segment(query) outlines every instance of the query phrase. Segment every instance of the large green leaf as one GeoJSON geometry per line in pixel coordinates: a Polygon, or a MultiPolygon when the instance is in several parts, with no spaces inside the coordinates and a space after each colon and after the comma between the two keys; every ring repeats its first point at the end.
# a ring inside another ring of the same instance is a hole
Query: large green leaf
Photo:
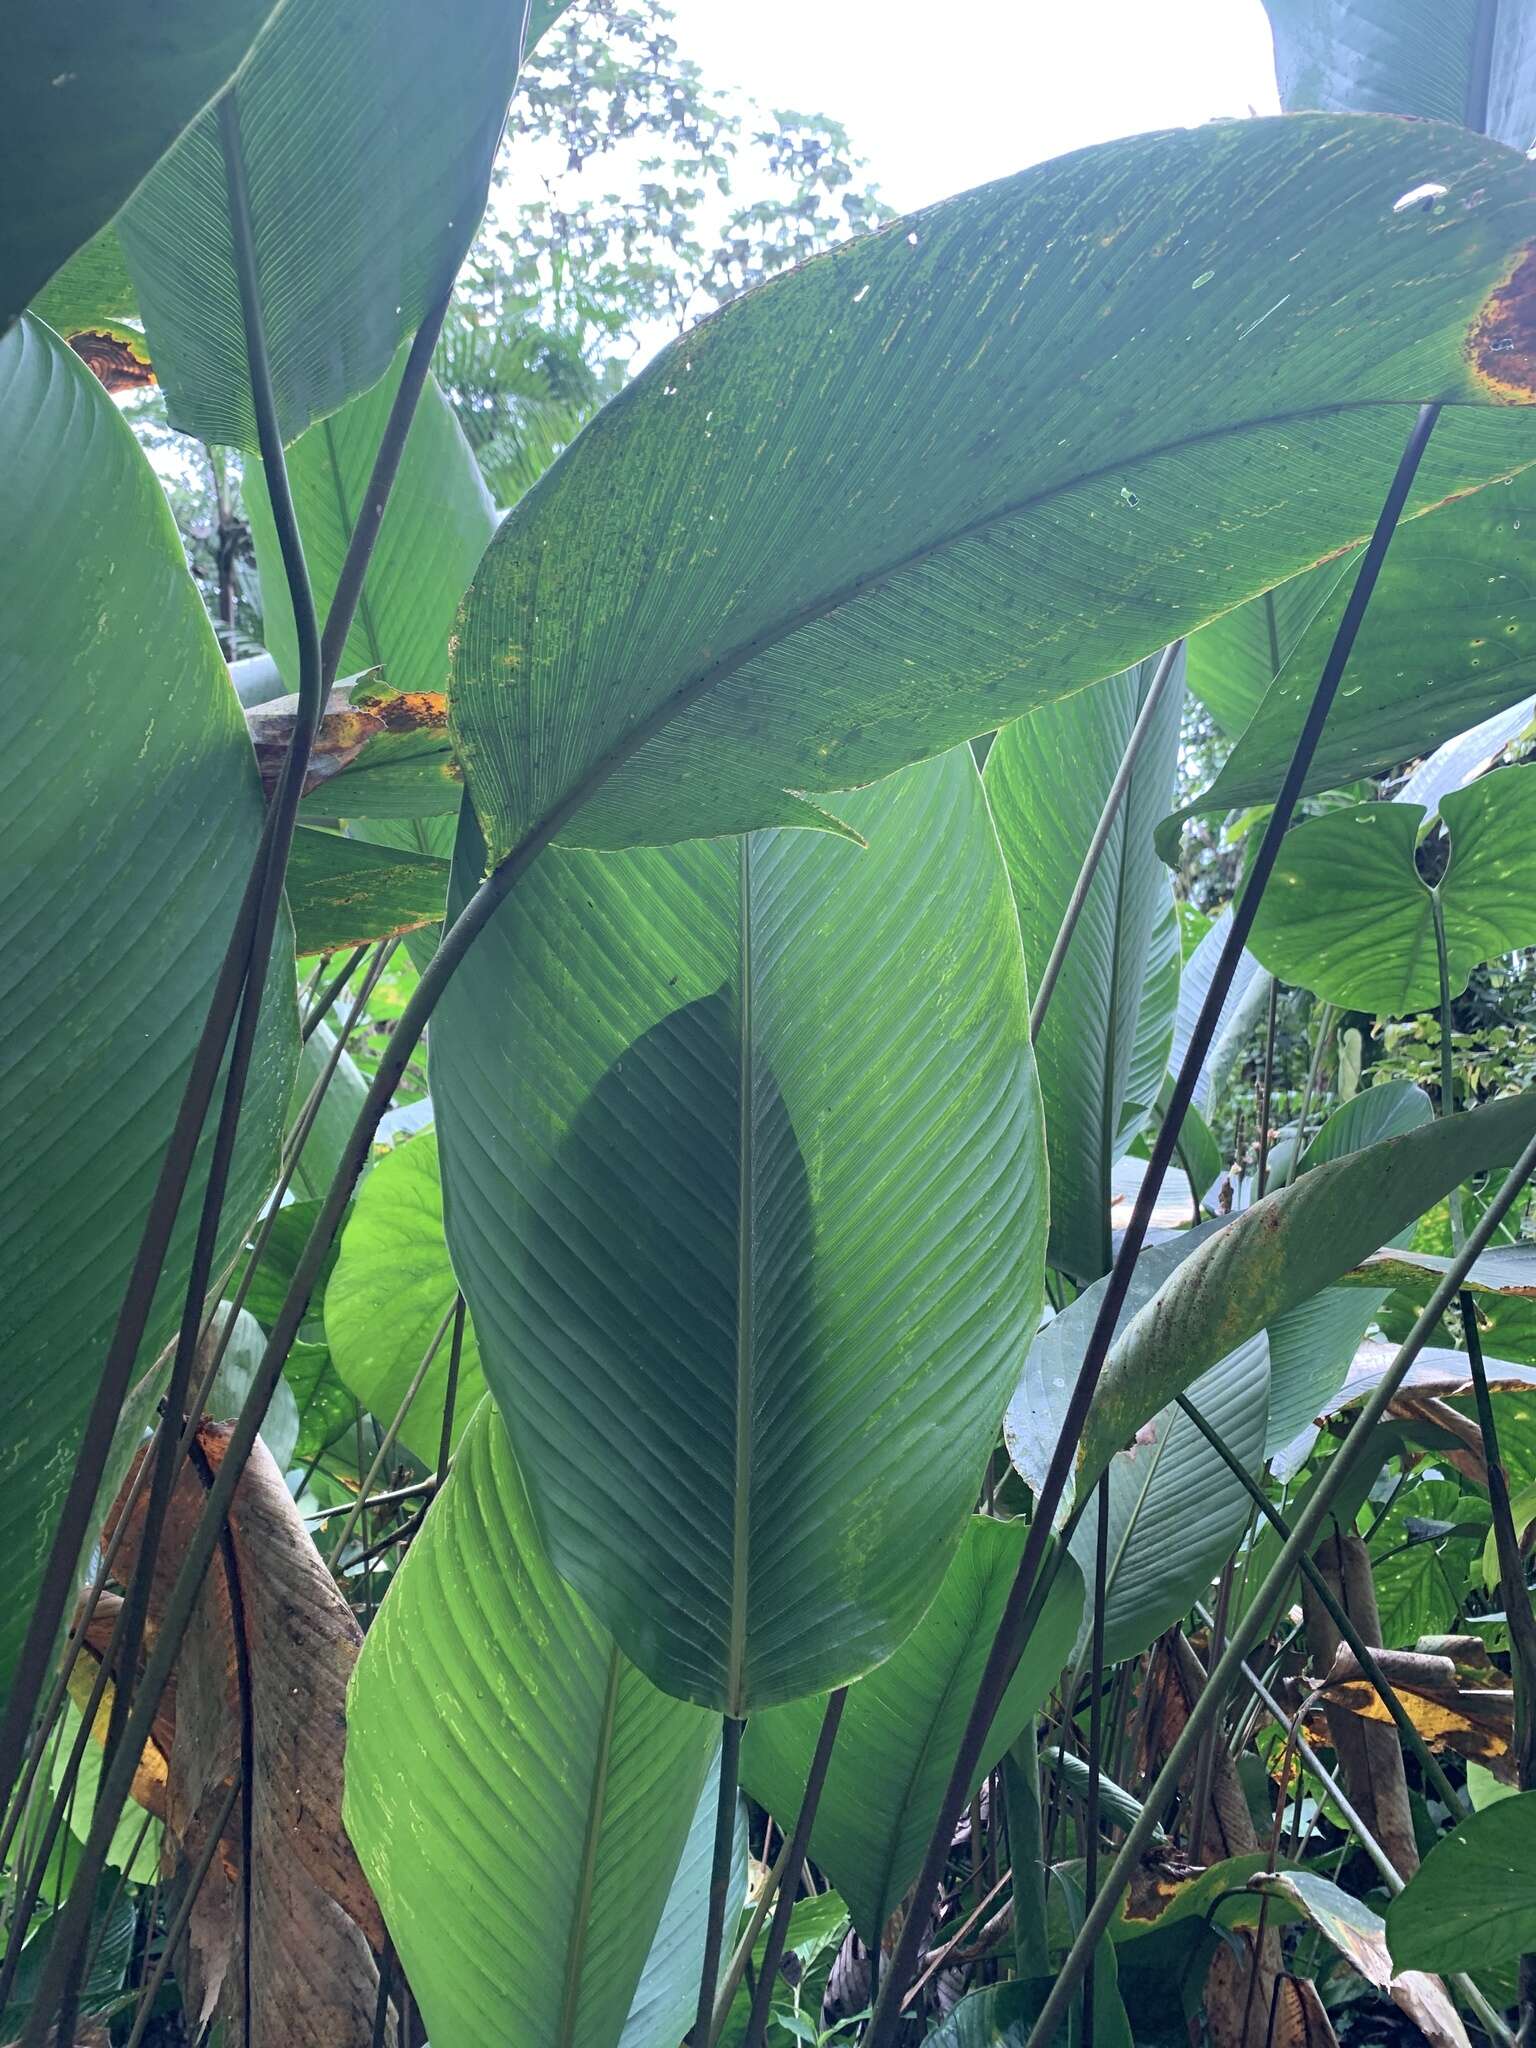
{"type": "MultiPolygon", "coordinates": [[[[447,687],[450,637],[456,608],[496,527],[496,514],[463,433],[436,382],[429,378],[414,416],[338,672],[344,675],[381,667],[391,687],[402,692],[440,692],[447,687]]],[[[405,359],[403,349],[381,381],[305,433],[286,452],[286,467],[304,540],[306,561],[322,617],[330,603],[368,485],[405,359]]],[[[261,465],[254,457],[246,466],[244,488],[261,582],[265,639],[291,692],[300,687],[293,618],[261,465]]]]}
{"type": "Polygon", "coordinates": [[[1536,1790],[1499,1800],[1466,1818],[1436,1842],[1416,1875],[1387,1908],[1386,1938],[1395,1966],[1429,1970],[1493,1967],[1536,1949],[1536,1790]]]}
{"type": "Polygon", "coordinates": [[[7,327],[59,267],[109,220],[149,170],[239,68],[277,0],[155,0],[154,6],[86,16],[53,0],[21,0],[7,14],[5,63],[0,69],[0,186],[8,195],[0,228],[0,331],[7,327]]]}
{"type": "MultiPolygon", "coordinates": [[[[367,1094],[367,1082],[351,1053],[344,1049],[336,1058],[336,1034],[326,1020],[321,1019],[302,1048],[289,1113],[290,1134],[329,1067],[330,1074],[296,1164],[291,1190],[299,1201],[324,1197],[339,1167],[346,1143],[367,1094]]],[[[275,1243],[265,1256],[254,1285],[259,1289],[273,1276],[275,1243]]],[[[270,1324],[291,1276],[291,1262],[270,1308],[264,1314],[270,1324]]],[[[274,1234],[283,1236],[285,1211],[274,1225],[274,1234]]],[[[317,1298],[311,1298],[310,1314],[316,1309],[317,1298]]]]}
{"type": "MultiPolygon", "coordinates": [[[[1017,921],[977,769],[967,747],[838,802],[870,845],[793,831],[607,857],[554,851],[535,866],[465,959],[434,1022],[432,1073],[452,1256],[474,1313],[487,1380],[503,1409],[551,1556],[644,1670],[667,1688],[738,1715],[842,1683],[890,1655],[927,1607],[954,1552],[1039,1308],[1046,1222],[1044,1148],[1017,921]]],[[[471,820],[456,861],[460,896],[483,869],[471,820]]]]}
{"type": "MultiPolygon", "coordinates": [[[[1111,1662],[1136,1655],[1200,1596],[1240,1539],[1250,1514],[1249,1496],[1194,1424],[1169,1404],[1110,1465],[1110,1545],[1106,1559],[1105,1648],[1111,1662]]],[[[1100,1280],[1049,1323],[1036,1338],[1005,1422],[1005,1441],[1015,1466],[1030,1485],[1039,1488],[1054,1448],[1060,1423],[1106,1289],[1100,1280]]],[[[1260,1333],[1239,1344],[1190,1387],[1191,1398],[1250,1471],[1262,1464],[1270,1371],[1266,1338],[1260,1333]]],[[[1142,1252],[1119,1327],[1152,1298],[1167,1278],[1222,1226],[1209,1224],[1142,1252]]],[[[1094,1518],[1090,1512],[1073,1536],[1072,1551],[1091,1585],[1096,1553],[1094,1518]]]]}
{"type": "MultiPolygon", "coordinates": [[[[736,299],[667,350],[594,420],[505,520],[467,599],[451,689],[459,746],[493,863],[542,826],[575,843],[610,847],[817,819],[802,798],[879,776],[1111,673],[1371,527],[1406,431],[1405,400],[1491,396],[1468,335],[1536,228],[1536,173],[1520,158],[1445,128],[1317,115],[1148,136],[1085,151],[945,202],[886,233],[851,243],[736,299]],[[1451,196],[1436,220],[1393,201],[1428,178],[1451,196]]],[[[1536,457],[1530,425],[1473,404],[1455,407],[1431,446],[1412,502],[1418,510],[1536,457]]],[[[1504,385],[1526,377],[1520,342],[1493,317],[1478,346],[1517,342],[1495,358],[1504,385]]]]}
{"type": "MultiPolygon", "coordinates": [[[[975,1516],[929,1610],[894,1656],[850,1688],[811,1837],[810,1854],[844,1897],[865,1944],[873,1944],[917,1874],[980,1676],[1028,1536],[1025,1524],[975,1516]]],[[[987,1736],[971,1789],[1008,1749],[1053,1689],[1071,1653],[1083,1608],[1083,1580],[1066,1558],[987,1736]]],[[[753,1797],[788,1826],[799,1807],[827,1701],[815,1695],[753,1717],[742,1748],[742,1782],[753,1797]]]]}
{"type": "Polygon", "coordinates": [[[1287,835],[1253,926],[1250,948],[1275,975],[1343,1008],[1400,1016],[1438,1005],[1440,994],[1433,911],[1437,894],[1444,922],[1451,996],[1461,994],[1473,969],[1486,959],[1536,943],[1536,882],[1524,853],[1536,831],[1536,771],[1516,766],[1444,795],[1439,806],[1450,844],[1448,863],[1434,890],[1424,883],[1415,862],[1416,844],[1427,814],[1416,804],[1366,803],[1310,819],[1287,835]]]}
{"type": "MultiPolygon", "coordinates": [[[[1500,503],[1451,506],[1422,529],[1404,531],[1394,543],[1309,784],[1315,789],[1396,764],[1527,693],[1536,673],[1522,615],[1524,559],[1517,532],[1536,515],[1530,482],[1519,481],[1500,503]],[[1497,612],[1498,637],[1489,631],[1490,612],[1497,612]]],[[[1477,54],[1486,10],[1477,0],[1268,0],[1284,108],[1401,115],[1465,123],[1523,151],[1536,133],[1536,54],[1522,8],[1493,8],[1492,46],[1477,54]]],[[[1263,802],[1273,793],[1354,580],[1355,561],[1330,561],[1230,613],[1193,638],[1189,683],[1240,747],[1200,810],[1263,802]]],[[[1172,858],[1172,827],[1162,842],[1172,858]]]]}
{"type": "MultiPolygon", "coordinates": [[[[443,1205],[436,1137],[430,1130],[394,1148],[374,1165],[352,1208],[325,1296],[325,1332],[337,1373],[368,1410],[387,1424],[394,1417],[435,1335],[456,1300],[457,1286],[443,1234],[443,1205]]],[[[436,1466],[452,1352],[445,1337],[402,1425],[399,1438],[425,1465],[436,1466]]],[[[455,1437],[460,1436],[486,1389],[473,1323],[466,1321],[455,1404],[455,1437]]]]}
{"type": "MultiPolygon", "coordinates": [[[[668,1895],[617,2048],[678,2048],[693,2021],[703,1963],[718,1796],[718,1755],[701,1791],[668,1895]]],[[[736,1828],[723,1924],[727,1931],[734,1926],[747,1894],[749,1847],[746,1803],[738,1799],[736,1828]]]]}
{"type": "Polygon", "coordinates": [[[382,1910],[436,2048],[498,2048],[510,2039],[534,2048],[609,2048],[621,2039],[719,1736],[711,1716],[655,1690],[555,1574],[541,1550],[503,1428],[489,1401],[466,1433],[452,1474],[398,1572],[366,1640],[349,1691],[345,1823],[382,1910]]]}
{"type": "MultiPolygon", "coordinates": [[[[1362,1337],[1386,1294],[1386,1288],[1367,1292],[1354,1288],[1328,1287],[1280,1315],[1269,1324],[1271,1379],[1269,1420],[1265,1448],[1272,1453],[1290,1444],[1325,1408],[1343,1384],[1362,1337]]],[[[1409,1082],[1385,1082],[1364,1090],[1332,1112],[1303,1156],[1300,1171],[1346,1156],[1376,1142],[1431,1122],[1433,1111],[1423,1091],[1409,1082]]]]}
{"type": "Polygon", "coordinates": [[[1090,1484],[1144,1421],[1196,1376],[1259,1329],[1337,1280],[1472,1174],[1513,1162],[1536,1129],[1536,1090],[1393,1137],[1316,1168],[1252,1205],[1199,1246],[1120,1335],[1108,1356],[1079,1454],[1078,1488],[1090,1484]]]}
{"type": "MultiPolygon", "coordinates": [[[[6,846],[3,931],[7,1024],[0,1053],[0,1115],[8,1138],[0,1174],[0,1348],[7,1364],[0,1414],[0,1542],[8,1565],[0,1626],[0,1683],[23,1631],[210,996],[262,826],[262,799],[240,711],[160,486],[112,401],[76,356],[39,324],[24,318],[0,344],[0,674],[12,736],[0,767],[0,810],[6,846]]],[[[271,1183],[297,1048],[291,952],[280,934],[216,1264],[232,1253],[271,1183]]],[[[204,1178],[200,1165],[189,1188],[144,1341],[143,1371],[177,1323],[204,1178]]]]}
{"type": "MultiPolygon", "coordinates": [[[[445,0],[428,10],[409,0],[383,0],[354,11],[325,0],[287,0],[240,77],[236,96],[263,317],[280,429],[285,443],[380,380],[399,346],[448,287],[479,225],[495,151],[518,70],[527,0],[445,0]]],[[[208,442],[254,447],[256,436],[218,116],[210,109],[145,180],[116,223],[173,425],[208,442]]]]}
{"type": "Polygon", "coordinates": [[[326,954],[375,940],[415,932],[440,921],[447,888],[448,862],[429,855],[375,846],[362,839],[302,826],[294,835],[285,882],[298,956],[326,954]]]}
{"type": "Polygon", "coordinates": [[[1389,113],[1464,123],[1524,150],[1536,131],[1536,50],[1523,4],[1487,9],[1480,0],[1264,0],[1275,41],[1277,84],[1285,110],[1311,109],[1389,113]],[[1480,16],[1493,15],[1491,46],[1479,54],[1480,16]],[[1486,65],[1486,84],[1478,75],[1486,65]]]}
{"type": "MultiPolygon", "coordinates": [[[[1160,1052],[1150,1090],[1155,1101],[1172,1029],[1178,970],[1149,981],[1154,940],[1167,940],[1171,890],[1151,835],[1173,792],[1183,692],[1180,674],[1166,690],[1106,845],[1036,1044],[1048,1135],[1051,1187],[1050,1261],[1080,1285],[1098,1278],[1110,1265],[1109,1173],[1119,1155],[1134,1058],[1145,1031],[1160,1052]],[[1160,1014],[1142,1019],[1150,998],[1160,1014]]],[[[1051,952],[1087,849],[1156,665],[1151,661],[1005,726],[986,757],[985,784],[1013,888],[1030,979],[1037,983],[1051,952]]]]}

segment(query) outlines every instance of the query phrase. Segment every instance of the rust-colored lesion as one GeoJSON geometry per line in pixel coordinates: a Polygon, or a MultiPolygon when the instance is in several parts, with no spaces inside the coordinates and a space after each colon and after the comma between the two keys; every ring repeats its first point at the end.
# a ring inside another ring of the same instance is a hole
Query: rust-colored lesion
{"type": "Polygon", "coordinates": [[[155,374],[142,338],[120,328],[92,328],[69,336],[68,344],[110,393],[147,388],[155,383],[155,374]]]}
{"type": "MultiPolygon", "coordinates": [[[[310,755],[304,788],[305,796],[353,765],[371,742],[385,734],[447,731],[448,699],[443,692],[363,692],[337,689],[331,695],[310,755]]],[[[293,695],[247,711],[247,722],[267,798],[275,792],[294,728],[298,699],[293,695]]]]}
{"type": "Polygon", "coordinates": [[[1525,405],[1536,401],[1536,243],[1524,248],[1505,280],[1495,288],[1484,303],[1468,335],[1464,352],[1478,387],[1496,402],[1525,405]]]}

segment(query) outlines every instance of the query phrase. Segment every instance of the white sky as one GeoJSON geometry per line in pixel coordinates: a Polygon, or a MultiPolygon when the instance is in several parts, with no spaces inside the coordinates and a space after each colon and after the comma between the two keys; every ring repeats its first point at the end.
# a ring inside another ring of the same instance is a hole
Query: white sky
{"type": "Polygon", "coordinates": [[[840,0],[671,0],[680,51],[698,62],[710,87],[740,86],[761,104],[827,114],[843,122],[889,203],[903,212],[1078,147],[1145,130],[1277,110],[1270,34],[1260,0],[1032,0],[840,0]]]}

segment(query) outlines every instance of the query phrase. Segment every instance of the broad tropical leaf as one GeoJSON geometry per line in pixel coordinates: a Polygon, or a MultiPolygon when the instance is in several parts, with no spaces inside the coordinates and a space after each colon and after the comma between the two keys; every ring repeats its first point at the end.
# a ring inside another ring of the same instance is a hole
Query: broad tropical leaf
{"type": "MultiPolygon", "coordinates": [[[[866,850],[821,833],[786,832],[608,857],[555,851],[536,864],[466,957],[434,1022],[432,1071],[452,1257],[474,1314],[487,1380],[503,1411],[551,1558],[657,1684],[738,1715],[833,1686],[890,1656],[928,1605],[954,1552],[1039,1308],[1046,1220],[1044,1150],[1017,920],[971,750],[964,748],[838,802],[869,843],[866,850]]],[[[456,860],[459,895],[479,881],[483,859],[470,820],[456,860]]]]}
{"type": "Polygon", "coordinates": [[[1536,1791],[1500,1799],[1459,1822],[1435,1843],[1414,1878],[1388,1907],[1385,1932],[1395,1967],[1451,1971],[1471,1963],[1479,1969],[1508,1962],[1536,1948],[1536,1791]]]}
{"type": "MultiPolygon", "coordinates": [[[[338,672],[345,675],[381,668],[391,688],[404,693],[441,692],[446,688],[453,614],[496,527],[496,514],[467,443],[439,386],[429,377],[411,426],[338,672]]],[[[301,436],[286,453],[286,467],[304,540],[306,560],[322,618],[328,609],[369,481],[407,354],[402,348],[380,381],[301,436]]],[[[261,581],[264,635],[291,692],[300,687],[292,612],[260,461],[253,457],[245,469],[244,490],[261,581]]]]}
{"type": "MultiPolygon", "coordinates": [[[[929,1610],[893,1657],[850,1688],[811,1838],[810,1854],[846,1900],[861,1939],[873,1944],[917,1874],[978,1682],[1023,1551],[1026,1525],[975,1516],[929,1610]]],[[[991,1727],[975,1775],[976,1784],[1012,1744],[1053,1690],[1071,1653],[1083,1610],[1083,1583],[1074,1564],[1063,1559],[1049,1598],[991,1727]]],[[[753,1797],[788,1826],[799,1807],[827,1701],[821,1694],[754,1716],[742,1746],[742,1782],[753,1797]]]]}
{"type": "Polygon", "coordinates": [[[447,862],[431,856],[377,846],[358,839],[302,826],[295,834],[285,881],[298,956],[326,954],[375,940],[417,931],[441,921],[449,874],[447,862]]]}
{"type": "MultiPolygon", "coordinates": [[[[325,1331],[337,1373],[365,1407],[386,1425],[393,1419],[434,1337],[455,1304],[457,1285],[443,1236],[443,1206],[436,1137],[430,1130],[393,1149],[373,1166],[353,1206],[325,1294],[325,1331]]],[[[435,1468],[439,1450],[450,1363],[450,1344],[445,1336],[401,1428],[400,1439],[424,1463],[435,1468]]],[[[486,1389],[474,1327],[466,1320],[455,1406],[454,1440],[461,1436],[486,1389]]]]}
{"type": "MultiPolygon", "coordinates": [[[[1178,984],[1176,948],[1169,954],[1170,886],[1151,836],[1173,793],[1183,691],[1180,673],[1166,690],[1103,855],[1036,1044],[1050,1155],[1051,1207],[1050,1261],[1080,1285],[1098,1278],[1110,1264],[1109,1172],[1121,1152],[1135,1054],[1149,1037],[1160,1056],[1150,1079],[1154,1103],[1171,1037],[1178,984]],[[1157,941],[1174,972],[1148,979],[1157,941]]],[[[1149,660],[1126,672],[1005,726],[987,755],[984,781],[1012,883],[1031,983],[1038,985],[1156,664],[1149,660]]]]}
{"type": "MultiPolygon", "coordinates": [[[[14,731],[0,773],[5,845],[4,983],[8,997],[0,1098],[7,1143],[0,1175],[0,1347],[7,1363],[0,1415],[0,1540],[8,1565],[0,1621],[0,1686],[8,1681],[204,1015],[262,825],[262,800],[238,705],[159,484],[113,403],[73,352],[26,318],[0,342],[0,675],[14,731]]],[[[271,1184],[297,1048],[291,957],[280,942],[249,1084],[217,1263],[230,1256],[271,1184]]],[[[144,1373],[177,1323],[200,1202],[201,1167],[188,1191],[142,1351],[144,1373]]]]}
{"type": "Polygon", "coordinates": [[[466,1433],[448,1485],[433,1504],[366,1639],[349,1697],[345,1819],[437,2048],[497,2048],[511,2038],[530,2048],[610,2048],[620,2040],[719,1739],[713,1718],[654,1689],[553,1571],[541,1550],[500,1419],[487,1401],[466,1433]]]}
{"type": "Polygon", "coordinates": [[[1497,713],[1444,743],[1416,767],[1394,796],[1394,801],[1423,806],[1431,819],[1437,814],[1441,797],[1466,785],[1492,764],[1506,747],[1521,737],[1536,716],[1536,697],[1523,699],[1509,710],[1497,713]]]}
{"type": "MultiPolygon", "coordinates": [[[[1386,1294],[1385,1286],[1379,1291],[1328,1287],[1276,1318],[1269,1326],[1271,1380],[1266,1452],[1280,1451],[1322,1413],[1344,1382],[1361,1339],[1386,1294]]],[[[1331,1113],[1303,1156],[1299,1171],[1347,1156],[1381,1140],[1428,1124],[1434,1112],[1421,1089],[1408,1082],[1388,1082],[1367,1088],[1331,1113]]]]}
{"type": "MultiPolygon", "coordinates": [[[[399,346],[448,287],[479,225],[495,151],[520,60],[529,0],[448,0],[429,11],[403,0],[343,12],[328,0],[287,0],[240,77],[236,98],[268,352],[281,434],[285,443],[380,380],[399,346]]],[[[173,425],[207,442],[255,447],[256,436],[218,116],[210,108],[142,184],[116,223],[173,425]]]]}
{"type": "MultiPolygon", "coordinates": [[[[1176,1075],[1182,1066],[1201,1010],[1212,983],[1231,925],[1231,906],[1225,907],[1202,935],[1182,967],[1168,1066],[1170,1075],[1176,1075]]],[[[1196,1111],[1210,1111],[1219,1078],[1231,1065],[1235,1038],[1246,1035],[1255,985],[1261,977],[1258,961],[1246,950],[1241,954],[1218,1019],[1209,1050],[1196,1081],[1193,1101],[1196,1111]]]]}
{"type": "Polygon", "coordinates": [[[1305,1173],[1293,1186],[1273,1191],[1207,1238],[1124,1330],[1109,1353],[1080,1451],[1076,1484],[1081,1492],[1150,1415],[1210,1364],[1283,1313],[1335,1282],[1471,1174],[1514,1162],[1536,1128],[1536,1092],[1527,1092],[1369,1146],[1305,1173]]]}
{"type": "Polygon", "coordinates": [[[1366,803],[1307,820],[1287,836],[1249,937],[1252,951],[1275,975],[1341,1007],[1400,1017],[1439,1004],[1440,994],[1434,922],[1436,895],[1444,919],[1451,997],[1459,996],[1477,964],[1536,942],[1536,880],[1522,854],[1536,831],[1536,770],[1507,768],[1443,796],[1438,807],[1451,844],[1447,866],[1433,890],[1421,878],[1414,856],[1427,813],[1415,803],[1366,803]]]}
{"type": "Polygon", "coordinates": [[[1307,1870],[1291,1870],[1262,1875],[1252,1880],[1253,1888],[1301,1909],[1357,1972],[1400,2007],[1435,2048],[1468,2048],[1468,2037],[1442,1982],[1418,1969],[1398,1970],[1389,1954],[1385,1926],[1379,1915],[1326,1878],[1307,1870]]]}
{"type": "MultiPolygon", "coordinates": [[[[820,819],[802,796],[868,781],[1111,673],[1371,528],[1405,433],[1405,400],[1527,397],[1524,341],[1501,288],[1536,229],[1536,173],[1520,158],[1445,128],[1315,115],[1136,138],[1079,153],[943,203],[887,232],[848,244],[732,302],[666,351],[593,421],[504,521],[467,597],[452,686],[454,727],[492,863],[537,832],[611,848],[820,819]],[[1429,179],[1450,194],[1437,219],[1393,202],[1429,179]]],[[[1536,457],[1526,422],[1457,403],[1431,444],[1412,504],[1418,511],[1536,457]]]]}
{"type": "MultiPolygon", "coordinates": [[[[327,1020],[321,1019],[302,1048],[290,1107],[289,1128],[291,1133],[327,1071],[331,1070],[295,1167],[291,1189],[299,1200],[324,1197],[335,1175],[350,1131],[361,1109],[368,1087],[360,1068],[345,1048],[336,1059],[336,1034],[327,1020]]],[[[273,1274],[274,1263],[270,1250],[258,1272],[257,1289],[273,1274]]],[[[273,1227],[279,1237],[284,1236],[286,1210],[273,1227]]],[[[278,1302],[291,1274],[291,1264],[278,1292],[278,1302]]],[[[277,1312],[275,1301],[266,1318],[270,1322],[277,1312]]]]}
{"type": "MultiPolygon", "coordinates": [[[[1449,506],[1427,526],[1403,530],[1393,544],[1308,786],[1319,789],[1393,766],[1528,693],[1536,671],[1522,610],[1525,551],[1516,535],[1536,517],[1536,494],[1526,478],[1491,503],[1449,506]]],[[[1351,0],[1266,0],[1274,35],[1278,86],[1284,108],[1399,115],[1462,123],[1524,152],[1536,133],[1536,61],[1522,9],[1483,9],[1476,0],[1390,0],[1386,6],[1351,0]]],[[[1232,612],[1195,637],[1190,648],[1190,684],[1238,746],[1227,769],[1195,808],[1210,811],[1268,800],[1278,780],[1354,580],[1354,561],[1329,561],[1232,612]]],[[[1161,842],[1172,859],[1175,834],[1170,824],[1161,842]]],[[[1436,196],[1428,189],[1419,203],[1434,212],[1436,196]]]]}
{"type": "Polygon", "coordinates": [[[23,0],[7,13],[5,65],[0,75],[0,186],[10,195],[0,225],[0,331],[7,327],[54,273],[107,222],[161,156],[239,69],[277,0],[156,0],[154,7],[124,9],[91,19],[49,0],[23,0]]]}
{"type": "MultiPolygon", "coordinates": [[[[1159,1412],[1129,1449],[1117,1453],[1110,1465],[1110,1545],[1106,1560],[1105,1648],[1112,1662],[1138,1654],[1200,1596],[1240,1539],[1249,1519],[1249,1496],[1194,1424],[1171,1405],[1159,1412]]],[[[1060,1423],[1105,1291],[1102,1280],[1086,1290],[1038,1334],[1005,1422],[1005,1439],[1012,1461],[1026,1481],[1038,1490],[1053,1451],[1060,1423]]],[[[1261,1332],[1240,1344],[1189,1387],[1190,1397],[1251,1472],[1262,1465],[1270,1374],[1268,1347],[1261,1332]]],[[[1172,1272],[1223,1226],[1207,1225],[1144,1252],[1138,1262],[1120,1327],[1148,1301],[1172,1272]]],[[[1094,1517],[1090,1511],[1071,1540],[1086,1583],[1092,1585],[1096,1551],[1094,1517]]]]}
{"type": "MultiPolygon", "coordinates": [[[[617,2048],[677,2048],[692,2024],[703,1962],[709,1889],[718,1797],[718,1758],[706,1777],[660,1919],[617,2048]]],[[[746,1802],[738,1800],[736,1832],[723,1925],[729,1931],[735,1924],[747,1894],[749,1847],[746,1802]]]]}

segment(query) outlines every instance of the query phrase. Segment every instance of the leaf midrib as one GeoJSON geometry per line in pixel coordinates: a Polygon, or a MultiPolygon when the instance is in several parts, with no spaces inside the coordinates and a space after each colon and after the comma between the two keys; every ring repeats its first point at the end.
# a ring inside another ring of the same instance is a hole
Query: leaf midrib
{"type": "Polygon", "coordinates": [[[594,1764],[577,1890],[571,1918],[559,2021],[556,2036],[557,2048],[575,2048],[575,2030],[596,1877],[597,1854],[602,1832],[621,1671],[619,1651],[616,1644],[610,1646],[608,1670],[594,1764]]]}
{"type": "Polygon", "coordinates": [[[731,1585],[726,1681],[727,1712],[738,1719],[744,1711],[743,1690],[745,1656],[752,1449],[752,1366],[754,1353],[753,1132],[753,1076],[754,1072],[752,962],[751,835],[739,838],[738,946],[739,950],[737,1263],[731,1585]]]}
{"type": "MultiPolygon", "coordinates": [[[[999,507],[996,511],[951,530],[878,571],[856,577],[751,637],[683,683],[625,734],[537,819],[494,865],[494,873],[540,852],[626,763],[677,718],[756,659],[868,593],[970,539],[1098,480],[1125,476],[1154,460],[1262,428],[1287,426],[1370,411],[1403,409],[1396,401],[1374,398],[1251,417],[1153,445],[1128,459],[1099,466],[999,507]]],[[[1361,533],[1291,574],[1300,574],[1359,548],[1367,536],[1361,533]]],[[[450,731],[472,782],[473,744],[466,746],[454,715],[450,685],[450,731]]],[[[1404,516],[1399,525],[1426,515],[1468,492],[1461,488],[1404,516]]],[[[1185,622],[1186,634],[1238,607],[1242,598],[1199,621],[1185,622]]],[[[1506,472],[1514,476],[1536,466],[1535,458],[1506,472]]]]}

